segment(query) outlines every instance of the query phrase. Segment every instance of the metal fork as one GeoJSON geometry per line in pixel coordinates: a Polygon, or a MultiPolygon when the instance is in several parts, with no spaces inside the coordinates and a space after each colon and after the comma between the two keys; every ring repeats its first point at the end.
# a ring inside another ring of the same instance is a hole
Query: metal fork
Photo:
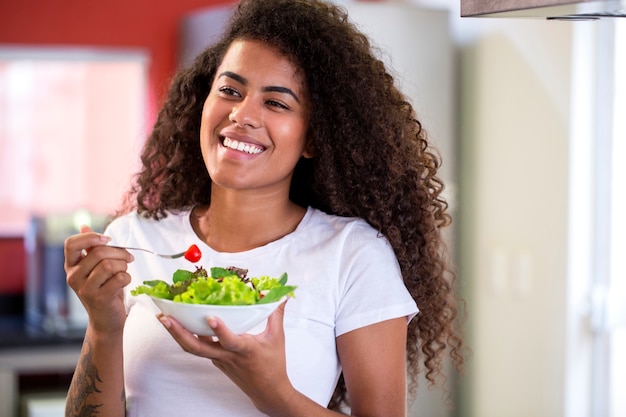
{"type": "Polygon", "coordinates": [[[164,258],[170,259],[174,259],[179,258],[185,255],[186,251],[180,252],[182,253],[172,254],[160,254],[147,249],[134,247],[129,247],[110,245],[108,246],[112,247],[129,250],[137,250],[142,251],[164,258]]]}

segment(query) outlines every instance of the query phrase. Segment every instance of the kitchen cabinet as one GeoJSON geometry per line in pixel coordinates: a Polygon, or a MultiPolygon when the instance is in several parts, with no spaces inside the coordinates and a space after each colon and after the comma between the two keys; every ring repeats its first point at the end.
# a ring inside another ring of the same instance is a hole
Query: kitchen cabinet
{"type": "Polygon", "coordinates": [[[622,0],[461,0],[461,17],[520,17],[543,18],[555,20],[596,20],[609,17],[624,17],[626,12],[626,1],[622,0]]]}
{"type": "MultiPolygon", "coordinates": [[[[0,344],[0,417],[14,417],[18,416],[20,398],[24,392],[20,392],[20,379],[34,375],[57,374],[71,376],[75,368],[80,353],[81,345],[79,341],[63,339],[53,343],[50,339],[46,339],[46,343],[40,343],[34,342],[28,345],[18,345],[7,347],[0,344]]],[[[59,392],[66,391],[68,386],[64,385],[51,388],[51,392],[59,392]]]]}

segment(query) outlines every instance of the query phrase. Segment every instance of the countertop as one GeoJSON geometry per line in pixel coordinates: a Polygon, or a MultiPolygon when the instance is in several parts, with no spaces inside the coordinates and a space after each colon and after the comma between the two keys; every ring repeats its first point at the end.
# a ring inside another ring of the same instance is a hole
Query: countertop
{"type": "Polygon", "coordinates": [[[84,334],[84,330],[74,330],[70,331],[65,334],[53,334],[47,333],[41,330],[32,329],[27,326],[23,316],[0,316],[0,351],[19,348],[20,349],[61,346],[81,346],[84,334]]]}

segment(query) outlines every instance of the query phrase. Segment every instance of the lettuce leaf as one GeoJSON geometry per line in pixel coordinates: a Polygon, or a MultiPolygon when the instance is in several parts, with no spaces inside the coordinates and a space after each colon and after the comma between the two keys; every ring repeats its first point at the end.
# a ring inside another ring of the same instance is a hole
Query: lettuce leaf
{"type": "Polygon", "coordinates": [[[268,276],[249,278],[244,277],[248,270],[233,267],[225,268],[215,267],[210,269],[210,277],[205,269],[200,267],[195,272],[179,269],[174,273],[172,284],[159,280],[144,281],[142,285],[130,291],[133,296],[144,294],[177,302],[195,304],[232,305],[251,305],[259,303],[265,304],[277,301],[286,296],[294,297],[295,286],[287,286],[287,274],[283,273],[279,278],[268,276]]]}

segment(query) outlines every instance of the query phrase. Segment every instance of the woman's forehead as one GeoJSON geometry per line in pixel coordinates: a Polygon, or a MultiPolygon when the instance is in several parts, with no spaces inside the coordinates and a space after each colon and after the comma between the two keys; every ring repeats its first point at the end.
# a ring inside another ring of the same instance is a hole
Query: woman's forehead
{"type": "Polygon", "coordinates": [[[268,82],[288,83],[291,88],[297,89],[299,96],[307,96],[304,73],[292,57],[287,56],[275,46],[265,42],[256,40],[239,39],[232,42],[227,49],[217,70],[216,77],[225,71],[230,71],[246,78],[264,79],[268,82]]]}

